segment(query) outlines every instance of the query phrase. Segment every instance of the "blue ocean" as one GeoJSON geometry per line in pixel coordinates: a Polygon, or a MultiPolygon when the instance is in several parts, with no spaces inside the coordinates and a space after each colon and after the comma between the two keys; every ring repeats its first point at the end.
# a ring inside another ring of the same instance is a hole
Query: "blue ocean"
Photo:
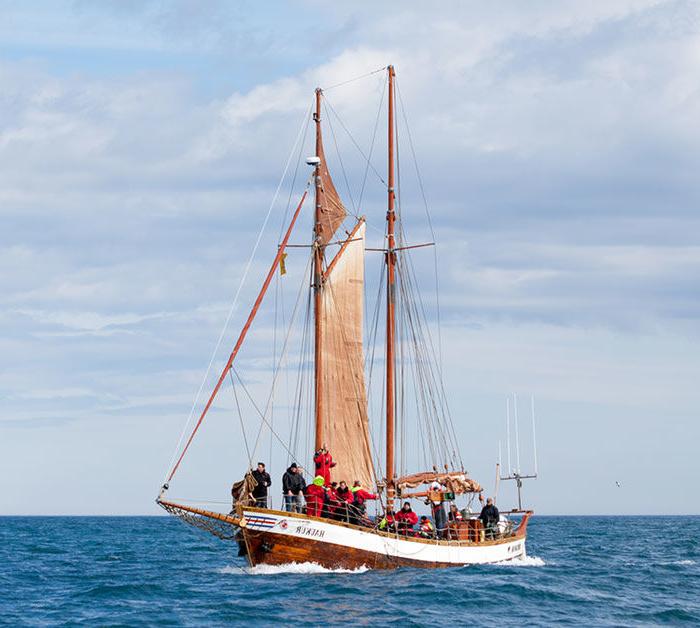
{"type": "Polygon", "coordinates": [[[518,563],[437,570],[402,569],[391,572],[371,571],[331,572],[312,565],[250,568],[238,557],[235,544],[217,539],[168,517],[0,517],[0,623],[15,626],[73,625],[81,623],[104,626],[175,625],[327,626],[338,624],[421,626],[561,624],[595,626],[632,626],[662,624],[700,625],[700,517],[534,517],[529,528],[528,557],[518,563]]]}

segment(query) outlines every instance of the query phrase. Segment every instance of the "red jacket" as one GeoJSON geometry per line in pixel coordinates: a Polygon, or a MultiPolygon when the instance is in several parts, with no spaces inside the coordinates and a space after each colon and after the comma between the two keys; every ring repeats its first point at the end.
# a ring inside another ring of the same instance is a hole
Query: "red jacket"
{"type": "Polygon", "coordinates": [[[340,502],[353,503],[354,499],[354,495],[348,487],[344,493],[337,489],[336,493],[337,497],[340,502]]]}
{"type": "Polygon", "coordinates": [[[366,500],[373,500],[378,499],[378,496],[369,492],[362,488],[360,488],[353,492],[355,504],[359,506],[363,505],[366,500]]]}
{"type": "Polygon", "coordinates": [[[397,512],[396,516],[396,520],[399,526],[407,526],[411,527],[415,526],[418,522],[418,518],[417,514],[413,510],[405,511],[402,509],[397,512]]]}
{"type": "Polygon", "coordinates": [[[335,513],[337,509],[341,504],[341,499],[338,494],[336,489],[331,488],[327,488],[327,502],[326,504],[327,514],[332,517],[335,513]]]}
{"type": "Polygon", "coordinates": [[[318,453],[314,458],[316,475],[321,475],[324,479],[324,483],[326,486],[330,485],[330,469],[337,464],[332,460],[332,456],[328,453],[318,453]]]}
{"type": "Polygon", "coordinates": [[[307,502],[306,513],[311,516],[321,516],[325,493],[324,488],[311,483],[306,489],[306,500],[307,502]]]}

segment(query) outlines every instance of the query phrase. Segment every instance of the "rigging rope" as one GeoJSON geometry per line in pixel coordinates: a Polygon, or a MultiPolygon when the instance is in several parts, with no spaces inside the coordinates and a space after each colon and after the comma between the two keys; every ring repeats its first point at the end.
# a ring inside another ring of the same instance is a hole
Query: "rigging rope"
{"type": "MultiPolygon", "coordinates": [[[[433,243],[437,242],[428,205],[423,182],[423,178],[420,171],[413,142],[407,115],[398,83],[395,78],[396,89],[398,94],[400,106],[413,159],[417,179],[423,202],[425,212],[433,243]]],[[[437,327],[438,333],[438,348],[439,358],[438,367],[442,373],[443,360],[442,355],[441,311],[439,296],[439,285],[438,258],[437,245],[433,249],[436,304],[437,327]]]]}
{"type": "Polygon", "coordinates": [[[172,480],[196,434],[221,387],[226,375],[226,370],[230,368],[250,328],[271,281],[278,268],[280,260],[307,196],[312,177],[310,177],[303,195],[297,207],[281,244],[274,259],[255,302],[241,331],[234,347],[223,370],[198,419],[180,455],[167,478],[163,488],[172,480]]]}
{"type": "MultiPolygon", "coordinates": [[[[290,426],[290,437],[289,441],[292,449],[296,451],[299,445],[299,432],[301,421],[302,408],[304,408],[302,396],[306,390],[308,396],[309,387],[306,386],[306,376],[307,370],[304,365],[310,361],[311,351],[310,346],[311,324],[312,292],[309,290],[307,294],[307,300],[302,333],[302,338],[297,371],[297,384],[295,388],[295,395],[293,401],[293,408],[296,408],[296,412],[292,418],[290,426]]],[[[310,284],[314,279],[310,279],[310,284]]]]}
{"type": "MultiPolygon", "coordinates": [[[[335,133],[331,121],[330,115],[327,115],[328,125],[331,131],[331,134],[333,139],[336,152],[339,162],[350,200],[353,209],[352,214],[358,221],[360,217],[357,214],[359,207],[356,207],[354,201],[344,165],[339,149],[335,133]]],[[[329,108],[327,107],[324,98],[324,108],[327,113],[329,108]]]]}
{"type": "Polygon", "coordinates": [[[312,118],[311,115],[314,105],[313,99],[305,115],[306,121],[301,142],[299,142],[299,151],[297,154],[297,159],[289,190],[289,193],[285,210],[280,226],[280,230],[278,236],[278,241],[281,240],[285,225],[287,221],[289,210],[292,205],[292,201],[302,156],[304,149],[308,132],[312,118]]]}
{"type": "MultiPolygon", "coordinates": [[[[256,409],[270,429],[271,434],[276,434],[271,423],[266,422],[265,417],[273,402],[276,386],[282,363],[287,353],[289,342],[292,332],[294,323],[296,319],[296,315],[303,291],[304,284],[302,283],[293,309],[289,327],[281,350],[281,354],[273,372],[273,379],[271,389],[266,404],[264,416],[254,403],[255,410],[256,409]]],[[[252,459],[256,454],[262,431],[263,422],[261,422],[253,449],[252,454],[249,458],[249,462],[252,469],[252,459]]],[[[307,265],[307,270],[310,266],[312,257],[310,255],[307,265]]],[[[244,386],[245,393],[250,396],[244,386]]],[[[239,381],[242,381],[238,374],[239,381]]]]}
{"type": "Polygon", "coordinates": [[[370,165],[380,118],[388,81],[383,81],[383,88],[378,108],[371,140],[369,154],[365,167],[361,189],[359,197],[359,204],[361,205],[366,185],[367,177],[370,165]]]}
{"type": "MultiPolygon", "coordinates": [[[[419,437],[423,442],[423,455],[429,454],[434,465],[447,461],[439,454],[442,449],[455,467],[458,454],[456,446],[457,440],[453,421],[445,395],[441,364],[441,347],[438,347],[437,373],[432,372],[434,362],[430,357],[435,352],[429,326],[423,322],[428,320],[425,307],[418,285],[412,258],[408,251],[403,251],[404,255],[397,257],[397,273],[398,295],[402,305],[399,309],[399,338],[405,338],[411,347],[414,358],[408,360],[414,383],[419,437]]],[[[402,414],[398,419],[398,431],[401,442],[400,464],[403,464],[406,432],[405,398],[406,380],[405,363],[407,359],[404,343],[399,341],[397,353],[400,361],[398,385],[395,389],[402,414]]],[[[407,242],[402,212],[402,177],[399,135],[399,120],[395,118],[397,188],[396,211],[398,226],[398,243],[404,246],[407,242]]],[[[419,170],[404,106],[399,91],[399,99],[420,186],[431,235],[435,238],[419,170]]],[[[437,273],[437,258],[435,255],[436,303],[439,308],[437,273]]]]}
{"type": "Polygon", "coordinates": [[[335,88],[346,85],[353,82],[363,79],[378,73],[387,70],[386,66],[380,68],[365,74],[343,81],[332,85],[328,87],[322,88],[322,91],[328,91],[335,88]]]}
{"type": "MultiPolygon", "coordinates": [[[[269,427],[271,432],[282,445],[289,455],[295,456],[294,454],[285,444],[282,438],[271,427],[265,416],[255,402],[252,396],[243,382],[239,374],[233,366],[231,368],[251,404],[259,415],[262,421],[269,427]]],[[[250,462],[250,466],[252,466],[252,462],[250,462]]]]}
{"type": "Polygon", "coordinates": [[[229,369],[229,375],[231,380],[232,388],[239,417],[241,428],[242,433],[247,454],[249,459],[251,458],[250,450],[247,439],[241,410],[239,402],[237,393],[236,392],[235,385],[231,371],[229,369]]]}
{"type": "Polygon", "coordinates": [[[176,446],[165,473],[166,482],[168,479],[168,472],[172,467],[194,415],[201,394],[219,350],[233,314],[237,306],[239,297],[246,280],[266,228],[274,206],[276,202],[297,145],[302,134],[304,127],[308,125],[308,115],[305,111],[304,117],[287,160],[284,170],[276,189],[251,253],[248,260],[223,327],[216,344],[205,373],[176,446]]]}
{"type": "Polygon", "coordinates": [[[386,182],[379,172],[374,167],[357,142],[335,110],[326,96],[324,100],[330,110],[334,115],[352,142],[373,171],[385,187],[386,186],[386,182]]]}

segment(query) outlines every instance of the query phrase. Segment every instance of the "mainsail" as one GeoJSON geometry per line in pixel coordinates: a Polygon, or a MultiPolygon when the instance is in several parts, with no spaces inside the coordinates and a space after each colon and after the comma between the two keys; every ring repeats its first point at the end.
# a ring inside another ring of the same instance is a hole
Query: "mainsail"
{"type": "Polygon", "coordinates": [[[337,463],[333,476],[337,480],[345,480],[350,486],[354,480],[360,480],[365,488],[374,486],[375,476],[372,464],[364,373],[363,330],[365,231],[364,220],[360,220],[350,234],[340,250],[327,266],[322,299],[321,323],[323,378],[323,430],[327,447],[337,463]]]}

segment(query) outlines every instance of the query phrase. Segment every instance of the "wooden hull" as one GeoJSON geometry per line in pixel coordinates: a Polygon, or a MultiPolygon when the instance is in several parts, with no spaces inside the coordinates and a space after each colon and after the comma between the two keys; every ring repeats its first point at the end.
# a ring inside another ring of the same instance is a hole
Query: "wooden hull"
{"type": "Polygon", "coordinates": [[[399,536],[321,518],[278,511],[254,508],[243,508],[240,526],[249,562],[253,566],[260,564],[279,565],[290,563],[314,563],[330,569],[357,569],[363,567],[378,569],[390,569],[404,566],[432,568],[501,562],[523,557],[525,553],[526,528],[529,513],[525,515],[520,525],[513,535],[501,539],[476,543],[464,541],[441,541],[399,536]]]}

